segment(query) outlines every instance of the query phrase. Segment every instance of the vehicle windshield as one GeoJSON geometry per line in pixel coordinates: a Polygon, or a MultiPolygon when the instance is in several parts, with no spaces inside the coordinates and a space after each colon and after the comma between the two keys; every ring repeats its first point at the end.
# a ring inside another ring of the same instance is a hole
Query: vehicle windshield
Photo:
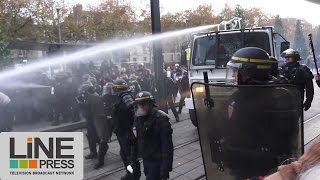
{"type": "Polygon", "coordinates": [[[230,59],[234,52],[243,47],[257,47],[261,48],[265,50],[270,54],[271,52],[270,47],[270,43],[268,34],[264,32],[243,32],[245,33],[238,32],[240,33],[219,34],[216,36],[210,36],[212,37],[207,36],[196,39],[194,45],[194,50],[192,60],[193,65],[200,66],[208,65],[213,66],[216,68],[226,68],[226,64],[230,59]]]}

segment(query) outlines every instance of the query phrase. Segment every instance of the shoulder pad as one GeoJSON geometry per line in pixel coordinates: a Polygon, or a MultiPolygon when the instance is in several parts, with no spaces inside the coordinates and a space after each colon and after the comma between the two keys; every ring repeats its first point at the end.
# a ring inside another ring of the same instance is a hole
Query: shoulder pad
{"type": "Polygon", "coordinates": [[[134,105],[134,101],[132,96],[129,94],[124,94],[126,95],[122,96],[122,99],[124,103],[125,103],[127,107],[130,107],[134,105]]]}
{"type": "Polygon", "coordinates": [[[167,135],[172,135],[173,131],[171,125],[170,121],[169,123],[169,118],[168,114],[167,114],[164,112],[160,110],[157,110],[156,113],[156,120],[158,123],[158,125],[162,134],[167,135]]]}
{"type": "Polygon", "coordinates": [[[156,112],[156,116],[159,117],[164,117],[169,119],[169,115],[164,112],[161,110],[157,110],[156,112]]]}
{"type": "Polygon", "coordinates": [[[300,66],[299,70],[300,68],[304,73],[306,77],[306,78],[311,79],[315,78],[314,77],[312,73],[308,67],[304,65],[300,65],[300,66]]]}

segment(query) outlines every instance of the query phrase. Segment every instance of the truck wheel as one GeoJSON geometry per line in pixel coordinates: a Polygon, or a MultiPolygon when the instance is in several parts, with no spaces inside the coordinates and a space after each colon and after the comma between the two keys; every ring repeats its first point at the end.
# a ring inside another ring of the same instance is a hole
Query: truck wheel
{"type": "Polygon", "coordinates": [[[193,109],[189,109],[189,113],[192,124],[196,127],[198,126],[198,123],[196,118],[195,111],[193,109]]]}

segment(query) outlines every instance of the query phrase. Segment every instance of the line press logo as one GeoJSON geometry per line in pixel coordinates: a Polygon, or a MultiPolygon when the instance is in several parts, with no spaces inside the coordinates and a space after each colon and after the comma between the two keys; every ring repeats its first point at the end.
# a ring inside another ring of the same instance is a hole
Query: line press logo
{"type": "Polygon", "coordinates": [[[2,169],[0,173],[0,178],[7,179],[26,179],[26,176],[33,179],[57,179],[57,177],[71,179],[83,179],[83,134],[80,132],[61,132],[57,133],[39,132],[26,133],[24,132],[18,133],[16,132],[0,133],[0,140],[1,144],[5,145],[4,150],[4,156],[0,158],[0,169],[2,169]]]}

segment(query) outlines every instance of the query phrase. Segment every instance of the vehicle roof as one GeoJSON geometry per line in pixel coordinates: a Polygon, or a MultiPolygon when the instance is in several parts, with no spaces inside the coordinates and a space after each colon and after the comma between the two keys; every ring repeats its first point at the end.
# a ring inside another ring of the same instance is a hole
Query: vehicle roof
{"type": "Polygon", "coordinates": [[[215,34],[230,32],[240,32],[244,31],[249,32],[253,32],[257,30],[261,31],[265,31],[272,30],[273,28],[273,26],[266,26],[262,27],[255,27],[251,28],[237,29],[226,30],[214,31],[200,32],[192,34],[195,36],[207,35],[211,36],[215,34]]]}

